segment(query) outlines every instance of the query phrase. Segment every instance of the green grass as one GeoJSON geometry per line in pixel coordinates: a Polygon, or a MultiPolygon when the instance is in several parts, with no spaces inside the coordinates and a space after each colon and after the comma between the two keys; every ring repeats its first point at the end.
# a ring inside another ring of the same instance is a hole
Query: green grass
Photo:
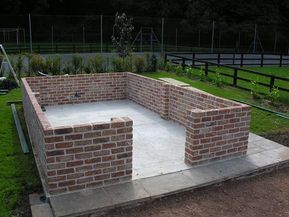
{"type": "MultiPolygon", "coordinates": [[[[262,72],[269,75],[273,75],[285,78],[289,78],[289,67],[244,67],[244,69],[250,69],[255,71],[262,72]]],[[[243,71],[238,71],[238,77],[248,79],[252,81],[255,81],[264,83],[269,85],[270,83],[270,78],[268,77],[258,75],[243,71]]],[[[232,69],[227,68],[223,67],[219,67],[211,66],[213,67],[209,67],[209,69],[233,76],[234,73],[232,69]]],[[[275,86],[289,89],[289,81],[284,81],[276,79],[275,80],[275,86]]],[[[280,99],[284,102],[288,103],[289,105],[289,92],[281,91],[280,89],[280,99]]],[[[237,84],[238,86],[246,88],[251,89],[251,83],[249,82],[238,80],[237,84]]],[[[257,91],[261,93],[267,94],[269,91],[269,87],[261,86],[263,85],[258,85],[257,91]]],[[[231,85],[233,82],[233,78],[222,75],[222,78],[225,83],[231,85]]],[[[215,80],[215,73],[209,72],[209,79],[215,80]]],[[[199,71],[198,69],[194,69],[196,75],[199,71]]]]}
{"type": "MultiPolygon", "coordinates": [[[[7,100],[17,100],[21,99],[21,93],[20,89],[16,89],[5,95],[0,95],[0,166],[0,216],[7,217],[13,216],[14,210],[21,209],[23,202],[27,202],[28,199],[24,197],[28,193],[36,191],[41,187],[37,172],[32,153],[27,155],[23,155],[21,148],[13,118],[10,106],[5,105],[7,100]]],[[[22,107],[17,105],[17,109],[22,123],[23,123],[22,107]]]]}
{"type": "MultiPolygon", "coordinates": [[[[174,73],[162,72],[156,72],[152,73],[147,73],[143,75],[153,78],[157,78],[155,79],[166,77],[173,78],[180,81],[188,83],[192,86],[205,91],[212,94],[229,99],[236,98],[234,99],[242,100],[248,102],[253,102],[251,96],[249,92],[238,89],[237,88],[229,87],[228,86],[220,88],[211,83],[198,80],[191,80],[184,76],[178,76],[174,73]]],[[[270,113],[262,111],[258,109],[252,108],[251,128],[249,129],[253,132],[257,134],[261,134],[273,133],[279,131],[285,131],[289,130],[289,120],[282,118],[270,113]]]]}

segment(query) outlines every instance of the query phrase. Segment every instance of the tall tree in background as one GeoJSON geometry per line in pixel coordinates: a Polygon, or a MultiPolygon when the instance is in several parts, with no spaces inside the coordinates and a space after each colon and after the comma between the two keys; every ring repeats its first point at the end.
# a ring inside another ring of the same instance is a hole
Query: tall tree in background
{"type": "Polygon", "coordinates": [[[121,57],[125,57],[129,54],[131,50],[131,46],[132,32],[134,28],[132,24],[133,20],[132,18],[128,18],[125,13],[124,13],[120,15],[116,12],[115,18],[115,22],[113,26],[113,29],[112,42],[117,51],[121,57]]]}

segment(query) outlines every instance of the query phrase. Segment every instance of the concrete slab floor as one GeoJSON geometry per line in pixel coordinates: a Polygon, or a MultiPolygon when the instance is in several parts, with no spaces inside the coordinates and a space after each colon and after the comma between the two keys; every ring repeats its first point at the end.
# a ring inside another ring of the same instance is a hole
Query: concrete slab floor
{"type": "MultiPolygon", "coordinates": [[[[175,122],[163,119],[156,113],[130,100],[118,100],[116,101],[105,101],[93,103],[75,104],[68,105],[50,106],[46,107],[45,114],[52,126],[56,127],[61,126],[67,126],[75,124],[110,121],[111,117],[130,117],[133,121],[133,180],[156,176],[185,170],[192,167],[184,163],[185,135],[185,128],[181,125],[175,122]]],[[[249,140],[248,155],[251,155],[266,151],[283,147],[283,146],[253,134],[250,134],[249,140]]]]}
{"type": "Polygon", "coordinates": [[[46,107],[46,111],[45,114],[52,126],[56,127],[68,125],[111,121],[109,120],[113,117],[130,117],[133,121],[133,179],[138,179],[148,177],[184,170],[190,168],[190,166],[184,163],[185,137],[185,128],[181,125],[175,122],[163,119],[156,113],[130,100],[118,100],[116,101],[106,101],[91,103],[51,106],[46,107]]]}

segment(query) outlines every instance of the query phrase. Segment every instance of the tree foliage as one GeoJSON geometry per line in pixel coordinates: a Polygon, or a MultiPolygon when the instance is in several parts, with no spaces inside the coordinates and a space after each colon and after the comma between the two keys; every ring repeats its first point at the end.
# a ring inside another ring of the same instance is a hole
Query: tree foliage
{"type": "Polygon", "coordinates": [[[134,28],[132,24],[132,18],[128,18],[125,13],[121,14],[116,13],[115,18],[115,22],[113,26],[113,29],[112,42],[115,47],[116,51],[118,52],[121,57],[125,57],[129,54],[131,50],[131,46],[132,32],[134,28]]]}

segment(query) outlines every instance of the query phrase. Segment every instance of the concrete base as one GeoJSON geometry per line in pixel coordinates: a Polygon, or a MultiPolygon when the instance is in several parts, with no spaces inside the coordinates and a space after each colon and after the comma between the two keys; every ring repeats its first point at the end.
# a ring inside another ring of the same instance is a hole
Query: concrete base
{"type": "Polygon", "coordinates": [[[249,154],[244,157],[219,162],[215,162],[210,164],[179,171],[167,174],[134,180],[130,182],[101,188],[88,190],[50,197],[50,203],[55,217],[88,215],[92,214],[100,214],[111,209],[120,207],[137,205],[139,203],[152,200],[158,198],[169,195],[187,191],[206,186],[217,184],[228,180],[232,180],[237,178],[251,176],[270,171],[283,167],[288,166],[289,160],[289,148],[265,139],[252,133],[250,136],[249,154]]]}

